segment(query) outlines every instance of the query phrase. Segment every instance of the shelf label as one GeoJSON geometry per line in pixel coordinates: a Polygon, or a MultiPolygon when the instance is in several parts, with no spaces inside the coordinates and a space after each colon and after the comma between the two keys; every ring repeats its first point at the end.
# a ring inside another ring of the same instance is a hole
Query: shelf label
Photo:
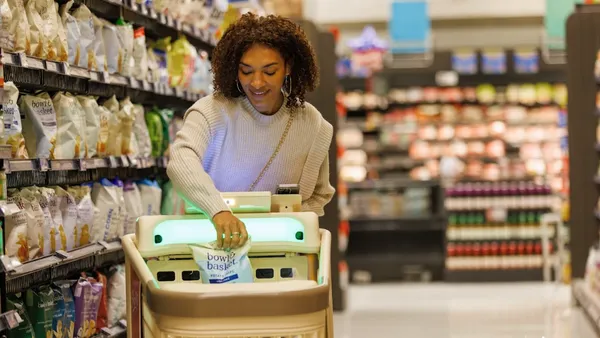
{"type": "Polygon", "coordinates": [[[168,24],[167,19],[167,17],[163,14],[165,13],[159,13],[158,15],[159,21],[161,24],[166,25],[168,24]]]}
{"type": "Polygon", "coordinates": [[[49,163],[48,159],[38,159],[38,167],[40,171],[44,172],[49,170],[49,163]]]}
{"type": "Polygon", "coordinates": [[[81,171],[86,171],[87,169],[87,161],[85,159],[81,159],[77,161],[78,163],[78,169],[81,171]]]}
{"type": "Polygon", "coordinates": [[[129,161],[128,160],[128,156],[124,155],[123,154],[120,158],[122,165],[122,167],[129,167],[130,165],[129,161]]]}
{"type": "Polygon", "coordinates": [[[116,157],[112,156],[110,156],[109,158],[108,156],[109,166],[109,167],[114,169],[117,168],[118,168],[118,163],[116,157]]]}
{"type": "Polygon", "coordinates": [[[70,258],[70,254],[67,252],[63,250],[57,250],[55,255],[62,259],[68,259],[70,258]]]}
{"type": "Polygon", "coordinates": [[[154,87],[150,82],[146,81],[142,81],[142,86],[143,90],[148,92],[152,92],[154,91],[153,87],[154,87]]]}
{"type": "Polygon", "coordinates": [[[129,86],[134,89],[139,89],[140,87],[140,81],[136,79],[133,77],[129,77],[129,86]]]}
{"type": "Polygon", "coordinates": [[[129,155],[127,155],[127,158],[129,163],[131,167],[135,167],[136,168],[138,167],[138,163],[137,159],[133,156],[129,155]]]}

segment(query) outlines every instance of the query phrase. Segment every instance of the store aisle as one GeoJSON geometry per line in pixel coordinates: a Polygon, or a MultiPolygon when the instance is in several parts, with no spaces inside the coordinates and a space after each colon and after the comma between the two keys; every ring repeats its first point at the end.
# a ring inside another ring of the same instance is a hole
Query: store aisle
{"type": "Polygon", "coordinates": [[[349,291],[348,311],[335,317],[335,338],[362,338],[367,337],[390,338],[408,337],[435,338],[596,338],[594,331],[580,310],[570,306],[570,288],[566,286],[545,285],[541,283],[512,283],[508,284],[403,284],[352,286],[349,291]]]}

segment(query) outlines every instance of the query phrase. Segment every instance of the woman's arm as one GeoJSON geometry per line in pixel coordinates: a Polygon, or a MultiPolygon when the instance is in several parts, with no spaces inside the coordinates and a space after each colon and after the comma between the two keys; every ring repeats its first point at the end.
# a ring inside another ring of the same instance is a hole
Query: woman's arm
{"type": "Polygon", "coordinates": [[[202,159],[210,143],[213,132],[209,119],[204,113],[193,109],[188,112],[182,129],[178,132],[170,153],[170,161],[168,166],[167,173],[175,189],[185,200],[204,211],[211,220],[218,212],[230,210],[224,201],[210,176],[207,174],[202,165],[202,159]]]}
{"type": "Polygon", "coordinates": [[[319,216],[324,216],[324,206],[330,202],[335,192],[334,187],[330,184],[329,175],[329,155],[327,155],[321,165],[317,182],[315,189],[311,197],[304,201],[302,205],[302,211],[311,211],[315,212],[319,216]]]}

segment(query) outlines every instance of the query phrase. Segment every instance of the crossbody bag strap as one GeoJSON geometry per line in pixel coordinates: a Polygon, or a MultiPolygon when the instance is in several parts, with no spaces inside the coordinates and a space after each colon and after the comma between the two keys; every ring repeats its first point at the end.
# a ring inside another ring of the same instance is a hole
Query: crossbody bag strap
{"type": "Polygon", "coordinates": [[[293,121],[295,116],[295,111],[291,110],[289,118],[287,124],[278,144],[275,149],[269,160],[263,168],[258,176],[253,183],[249,187],[248,191],[254,191],[256,186],[262,179],[271,165],[274,160],[279,152],[288,134],[293,121]]]}

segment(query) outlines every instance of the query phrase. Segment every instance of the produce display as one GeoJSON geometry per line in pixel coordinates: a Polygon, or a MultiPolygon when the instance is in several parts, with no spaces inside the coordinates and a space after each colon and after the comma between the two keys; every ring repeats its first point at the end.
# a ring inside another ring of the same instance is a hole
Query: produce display
{"type": "Polygon", "coordinates": [[[28,338],[43,337],[90,338],[101,332],[102,329],[115,327],[120,320],[126,319],[126,281],[124,265],[118,265],[105,269],[89,272],[82,272],[78,279],[57,281],[31,289],[19,294],[7,296],[7,306],[9,310],[16,310],[23,321],[17,328],[8,332],[8,338],[28,338]]]}
{"type": "Polygon", "coordinates": [[[354,92],[344,93],[342,99],[347,110],[338,139],[341,146],[347,149],[341,160],[350,164],[341,168],[341,177],[348,181],[361,181],[367,178],[379,178],[393,175],[395,171],[406,170],[413,179],[428,179],[437,177],[464,178],[490,180],[522,179],[533,176],[547,177],[554,190],[562,190],[563,151],[560,144],[562,136],[566,134],[566,128],[559,125],[559,117],[566,104],[566,87],[562,84],[539,83],[494,87],[490,85],[482,85],[472,88],[422,88],[392,89],[385,98],[369,93],[354,92]]]}

